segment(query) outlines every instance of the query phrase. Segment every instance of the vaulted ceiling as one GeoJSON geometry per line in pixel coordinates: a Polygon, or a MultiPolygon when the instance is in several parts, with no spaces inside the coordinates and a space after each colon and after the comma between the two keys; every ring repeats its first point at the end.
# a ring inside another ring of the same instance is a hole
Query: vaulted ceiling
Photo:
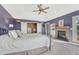
{"type": "Polygon", "coordinates": [[[37,9],[37,4],[2,4],[3,7],[15,18],[21,19],[32,20],[46,21],[47,21],[55,18],[69,13],[79,10],[79,4],[43,4],[43,7],[49,7],[47,6],[51,7],[45,11],[47,11],[47,14],[41,13],[39,16],[37,12],[34,12],[32,11],[37,9]]]}

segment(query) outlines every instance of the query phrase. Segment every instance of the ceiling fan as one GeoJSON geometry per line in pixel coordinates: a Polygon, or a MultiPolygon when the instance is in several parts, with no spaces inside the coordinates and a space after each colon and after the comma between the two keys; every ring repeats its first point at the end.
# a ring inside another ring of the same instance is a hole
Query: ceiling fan
{"type": "Polygon", "coordinates": [[[45,7],[44,9],[42,4],[40,4],[36,6],[39,8],[37,10],[33,10],[33,12],[38,12],[38,14],[41,14],[42,12],[46,14],[48,12],[44,11],[50,8],[51,7],[45,7]]]}

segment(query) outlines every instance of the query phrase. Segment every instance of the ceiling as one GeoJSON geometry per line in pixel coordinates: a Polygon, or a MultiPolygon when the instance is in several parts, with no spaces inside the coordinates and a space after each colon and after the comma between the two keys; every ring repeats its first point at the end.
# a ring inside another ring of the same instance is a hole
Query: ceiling
{"type": "Polygon", "coordinates": [[[2,4],[3,7],[15,18],[21,19],[34,20],[43,21],[47,21],[55,18],[61,16],[72,12],[75,11],[79,10],[79,4],[43,4],[43,7],[48,7],[49,5],[50,9],[45,10],[49,13],[46,14],[42,13],[39,15],[37,14],[39,13],[33,12],[32,11],[37,9],[37,5],[35,4],[2,4]]]}

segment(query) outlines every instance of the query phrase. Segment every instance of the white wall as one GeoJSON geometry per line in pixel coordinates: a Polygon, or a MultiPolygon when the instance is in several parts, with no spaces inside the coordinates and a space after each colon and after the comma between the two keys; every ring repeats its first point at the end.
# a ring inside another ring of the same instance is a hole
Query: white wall
{"type": "Polygon", "coordinates": [[[42,33],[42,23],[37,23],[37,33],[42,33]]]}
{"type": "Polygon", "coordinates": [[[21,22],[21,32],[23,33],[27,33],[27,23],[25,22],[21,22]]]}

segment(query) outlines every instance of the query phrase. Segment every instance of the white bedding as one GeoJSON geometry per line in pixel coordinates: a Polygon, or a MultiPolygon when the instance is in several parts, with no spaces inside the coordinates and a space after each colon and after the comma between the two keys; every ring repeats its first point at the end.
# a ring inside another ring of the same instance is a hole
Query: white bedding
{"type": "Polygon", "coordinates": [[[29,50],[41,47],[45,46],[49,46],[49,38],[47,36],[39,34],[23,34],[22,37],[15,39],[10,38],[8,35],[4,35],[0,36],[0,54],[5,54],[9,53],[22,51],[29,50]]]}

